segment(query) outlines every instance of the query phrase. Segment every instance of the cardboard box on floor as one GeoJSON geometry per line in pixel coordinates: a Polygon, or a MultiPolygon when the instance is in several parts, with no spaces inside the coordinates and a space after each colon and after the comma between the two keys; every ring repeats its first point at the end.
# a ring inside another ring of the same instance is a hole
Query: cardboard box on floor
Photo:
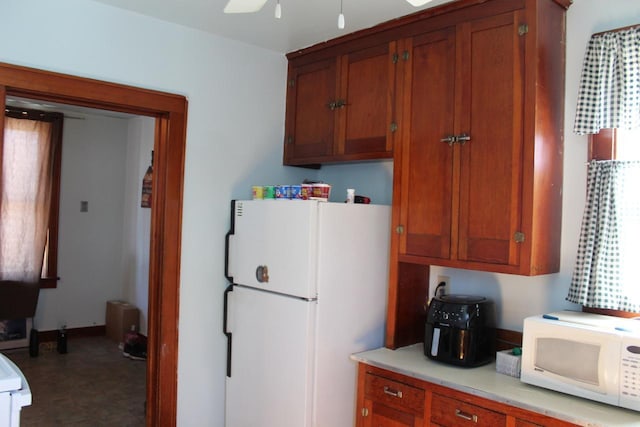
{"type": "Polygon", "coordinates": [[[139,331],[139,312],[138,308],[126,302],[114,300],[115,301],[107,301],[106,314],[106,333],[107,337],[119,343],[123,342],[124,336],[127,332],[131,330],[131,326],[134,325],[136,331],[139,331]]]}

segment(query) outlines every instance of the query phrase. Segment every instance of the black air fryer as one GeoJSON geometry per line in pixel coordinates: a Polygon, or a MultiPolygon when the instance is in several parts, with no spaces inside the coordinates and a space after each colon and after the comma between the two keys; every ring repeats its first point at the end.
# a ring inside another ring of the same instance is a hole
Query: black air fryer
{"type": "Polygon", "coordinates": [[[495,353],[495,308],[493,302],[482,296],[462,295],[451,294],[434,297],[429,305],[425,330],[424,352],[427,357],[444,363],[466,367],[471,367],[483,365],[492,361],[495,353]]]}

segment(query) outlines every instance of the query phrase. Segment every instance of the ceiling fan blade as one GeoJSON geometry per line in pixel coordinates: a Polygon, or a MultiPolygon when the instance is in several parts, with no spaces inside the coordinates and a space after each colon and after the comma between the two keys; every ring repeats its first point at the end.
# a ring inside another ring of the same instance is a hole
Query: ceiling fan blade
{"type": "Polygon", "coordinates": [[[250,13],[259,11],[263,7],[267,0],[229,0],[224,9],[224,13],[250,13]]]}

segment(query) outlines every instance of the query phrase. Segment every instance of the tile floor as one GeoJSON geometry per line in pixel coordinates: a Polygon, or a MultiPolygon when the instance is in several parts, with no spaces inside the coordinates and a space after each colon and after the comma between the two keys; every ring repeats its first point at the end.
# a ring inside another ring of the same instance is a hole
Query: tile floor
{"type": "Polygon", "coordinates": [[[136,427],[145,425],[144,407],[146,384],[146,362],[132,360],[123,356],[116,343],[103,336],[97,337],[69,339],[67,344],[68,354],[57,354],[55,343],[41,343],[38,357],[31,358],[27,349],[10,350],[2,352],[13,361],[21,369],[28,381],[32,392],[32,405],[22,408],[21,427],[49,427],[60,426],[71,427],[96,426],[136,427]]]}

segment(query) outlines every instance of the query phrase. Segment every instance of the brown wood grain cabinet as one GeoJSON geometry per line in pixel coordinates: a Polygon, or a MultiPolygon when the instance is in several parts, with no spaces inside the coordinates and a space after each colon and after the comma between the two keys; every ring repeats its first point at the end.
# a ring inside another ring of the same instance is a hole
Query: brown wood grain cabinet
{"type": "Polygon", "coordinates": [[[359,382],[358,407],[356,418],[356,427],[420,427],[430,425],[424,420],[425,408],[425,390],[415,381],[407,377],[388,375],[381,375],[376,372],[367,372],[365,365],[361,364],[359,371],[359,382]]]}
{"type": "Polygon", "coordinates": [[[571,427],[573,424],[544,415],[480,397],[369,365],[360,362],[358,370],[358,391],[356,409],[356,427],[440,426],[445,427],[474,426],[501,427],[571,427]]]}
{"type": "Polygon", "coordinates": [[[562,190],[565,16],[569,3],[551,0],[467,2],[465,6],[428,19],[435,21],[425,31],[399,41],[401,48],[408,51],[399,92],[402,98],[398,108],[398,128],[394,152],[394,176],[390,281],[386,345],[395,348],[421,341],[430,265],[525,275],[547,274],[559,271],[562,190]],[[414,279],[408,282],[402,275],[410,270],[414,279]]]}
{"type": "Polygon", "coordinates": [[[394,222],[399,234],[398,257],[399,261],[499,272],[532,275],[552,273],[559,270],[562,169],[564,66],[564,24],[565,8],[550,0],[519,2],[522,7],[490,16],[479,16],[448,27],[412,37],[405,42],[410,52],[403,91],[403,113],[400,122],[402,150],[397,150],[396,163],[400,165],[400,172],[394,186],[394,203],[400,206],[394,222]]]}
{"type": "Polygon", "coordinates": [[[395,129],[394,117],[395,81],[397,62],[396,41],[390,41],[335,56],[317,58],[313,54],[289,62],[284,155],[284,165],[300,165],[386,158],[392,158],[391,134],[395,129]]]}
{"type": "Polygon", "coordinates": [[[288,79],[284,153],[284,165],[304,165],[394,157],[390,271],[386,344],[390,349],[422,341],[430,265],[525,275],[540,275],[559,271],[560,248],[564,112],[565,14],[572,0],[458,0],[288,54],[288,79]]]}

